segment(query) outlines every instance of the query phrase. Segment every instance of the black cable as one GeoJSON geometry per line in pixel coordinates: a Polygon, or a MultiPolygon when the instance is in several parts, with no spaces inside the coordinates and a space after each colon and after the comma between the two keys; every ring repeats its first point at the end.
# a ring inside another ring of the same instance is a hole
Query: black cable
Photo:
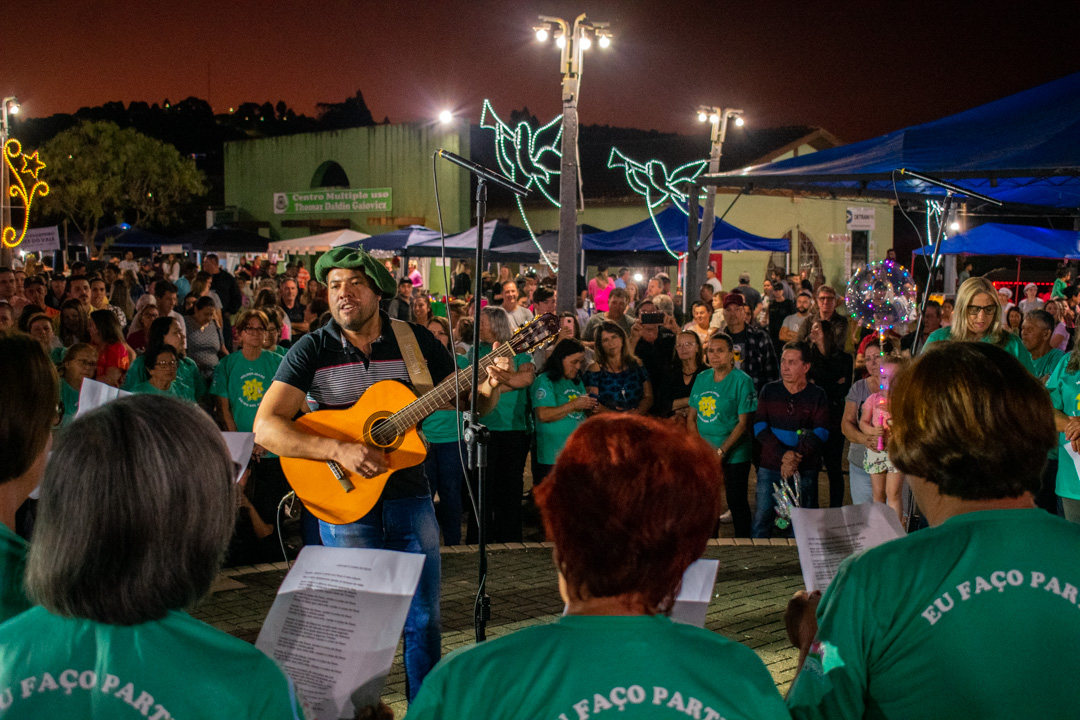
{"type": "MultiPolygon", "coordinates": [[[[437,171],[439,155],[437,151],[433,156],[433,177],[436,208],[439,226],[444,285],[447,297],[449,297],[449,285],[446,274],[446,261],[445,234],[438,186],[437,171]]],[[[466,459],[462,453],[462,442],[461,421],[456,421],[455,426],[457,437],[457,449],[459,460],[464,476],[468,478],[468,471],[466,459]]],[[[465,482],[473,512],[474,521],[479,522],[479,516],[477,502],[471,484],[467,481],[465,482]]],[[[461,394],[458,371],[455,358],[454,364],[455,394],[455,411],[461,394]]],[[[449,339],[452,350],[456,355],[456,345],[454,338],[452,325],[449,321],[449,299],[446,304],[448,324],[450,326],[449,339]]],[[[474,298],[472,302],[480,302],[479,298],[474,298]]],[[[475,268],[474,272],[480,273],[480,268],[475,268]]],[[[474,353],[478,353],[478,348],[473,348],[474,353]]],[[[477,388],[473,388],[472,392],[477,392],[477,388]]]]}
{"type": "Polygon", "coordinates": [[[283,538],[283,524],[281,518],[282,511],[284,506],[290,497],[295,498],[296,496],[294,491],[291,491],[279,501],[275,517],[275,521],[280,547],[285,561],[287,565],[288,570],[291,570],[291,563],[287,554],[283,538]]]}

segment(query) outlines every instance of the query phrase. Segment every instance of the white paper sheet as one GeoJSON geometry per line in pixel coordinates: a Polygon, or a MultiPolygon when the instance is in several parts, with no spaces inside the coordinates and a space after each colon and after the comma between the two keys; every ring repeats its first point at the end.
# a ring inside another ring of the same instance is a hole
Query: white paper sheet
{"type": "Polygon", "coordinates": [[[254,447],[254,433],[246,432],[222,432],[222,435],[228,447],[230,455],[235,463],[237,463],[240,467],[236,480],[238,483],[249,465],[254,447]]]}
{"type": "Polygon", "coordinates": [[[80,416],[116,399],[133,394],[94,380],[84,379],[81,387],[78,407],[76,417],[80,416]]]}
{"type": "Polygon", "coordinates": [[[872,502],[856,505],[847,505],[837,508],[810,509],[793,507],[791,518],[805,585],[808,591],[819,590],[824,591],[835,576],[842,561],[853,554],[906,535],[895,512],[885,504],[872,502]]]}
{"type": "Polygon", "coordinates": [[[690,565],[684,573],[680,592],[676,599],[670,617],[674,621],[704,628],[708,605],[712,595],[718,570],[718,559],[699,559],[690,565]]]}
{"type": "MultiPolygon", "coordinates": [[[[673,621],[704,628],[708,605],[711,598],[718,569],[718,560],[710,559],[699,559],[690,565],[684,572],[680,592],[675,601],[670,616],[673,621]]],[[[568,607],[564,606],[562,616],[568,615],[568,607]]]]}
{"type": "Polygon", "coordinates": [[[255,645],[278,662],[296,684],[312,716],[322,720],[354,717],[355,708],[378,703],[425,560],[423,555],[382,550],[309,546],[303,549],[282,584],[255,645]]]}
{"type": "Polygon", "coordinates": [[[1078,474],[1080,474],[1080,455],[1073,449],[1071,441],[1066,441],[1062,447],[1063,449],[1072,460],[1077,470],[1078,474]]]}

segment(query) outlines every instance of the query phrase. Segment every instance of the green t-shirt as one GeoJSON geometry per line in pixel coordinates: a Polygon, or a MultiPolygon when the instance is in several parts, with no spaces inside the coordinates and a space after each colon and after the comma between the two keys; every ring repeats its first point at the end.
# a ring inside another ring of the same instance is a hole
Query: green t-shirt
{"type": "MultiPolygon", "coordinates": [[[[537,416],[535,425],[536,429],[537,463],[553,466],[559,453],[566,443],[570,435],[585,419],[584,411],[577,410],[554,422],[541,422],[537,416]]],[[[553,382],[546,374],[539,374],[531,387],[533,408],[550,407],[558,407],[574,400],[587,393],[581,381],[565,378],[553,382]]]]}
{"type": "MultiPolygon", "coordinates": [[[[502,390],[497,405],[492,411],[483,417],[482,421],[490,431],[525,431],[529,430],[528,419],[528,405],[529,397],[527,387],[513,390],[502,390]]],[[[513,357],[513,366],[515,371],[519,370],[523,364],[532,364],[532,356],[527,353],[519,353],[513,357]]],[[[480,349],[480,358],[486,357],[492,351],[492,346],[481,342],[480,349]]],[[[472,359],[471,349],[467,361],[472,359]]]]}
{"type": "MultiPolygon", "coordinates": [[[[23,582],[28,545],[24,540],[13,532],[4,524],[0,522],[0,624],[33,606],[25,594],[23,582]]],[[[0,686],[0,701],[3,701],[3,686],[0,686]]]]}
{"type": "Polygon", "coordinates": [[[893,718],[954,719],[1074,718],[1077,713],[1075,683],[1080,674],[1078,588],[1080,584],[1080,527],[1038,509],[971,512],[951,518],[941,525],[886,543],[844,561],[817,608],[819,634],[787,700],[794,718],[893,718]]]}
{"type": "Polygon", "coordinates": [[[3,715],[5,720],[36,719],[48,717],[170,720],[174,718],[262,718],[299,719],[304,717],[292,683],[271,659],[253,646],[178,611],[169,612],[163,619],[132,626],[105,625],[84,619],[59,617],[39,606],[0,626],[0,693],[9,688],[11,703],[3,715]]]}
{"type": "Polygon", "coordinates": [[[1036,377],[1041,378],[1051,375],[1065,353],[1059,349],[1055,348],[1051,348],[1045,355],[1038,359],[1033,359],[1033,366],[1036,377]]]}
{"type": "MultiPolygon", "coordinates": [[[[422,421],[421,427],[425,437],[430,443],[438,443],[457,442],[459,438],[464,439],[464,428],[460,427],[460,436],[459,429],[454,425],[461,423],[462,412],[455,410],[440,410],[433,413],[422,421]]],[[[458,370],[468,367],[470,361],[463,355],[455,355],[458,370]]]]}
{"type": "Polygon", "coordinates": [[[509,635],[455,651],[442,660],[426,678],[408,713],[408,719],[451,718],[579,720],[585,718],[709,719],[785,719],[789,717],[768,670],[752,650],[712,632],[692,626],[675,623],[663,616],[566,616],[553,623],[519,630],[509,635]]]}
{"type": "Polygon", "coordinates": [[[752,379],[742,370],[734,368],[718,384],[714,379],[714,370],[708,369],[698,374],[691,391],[689,406],[696,411],[696,426],[701,436],[717,449],[724,443],[738,424],[739,414],[748,414],[747,425],[741,438],[725,457],[725,461],[733,464],[751,461],[752,414],[756,411],[758,402],[752,379]]]}
{"type": "MultiPolygon", "coordinates": [[[[1027,370],[1038,377],[1030,353],[1024,345],[1018,335],[1003,331],[1003,343],[999,346],[1007,352],[1015,356],[1027,370]]],[[[951,341],[951,327],[943,327],[930,334],[923,346],[923,352],[934,342],[951,341]]],[[[980,342],[991,342],[990,336],[984,336],[980,342]]]]}
{"type": "Polygon", "coordinates": [[[136,394],[150,394],[174,397],[185,401],[194,402],[185,394],[183,389],[179,382],[174,380],[170,385],[169,390],[163,391],[151,384],[149,381],[138,384],[130,388],[129,392],[136,394]]]}
{"type": "MultiPolygon", "coordinates": [[[[1060,358],[1046,383],[1054,408],[1061,411],[1067,416],[1071,417],[1080,415],[1080,371],[1071,374],[1067,372],[1068,356],[1060,358]]],[[[1058,434],[1057,444],[1059,461],[1056,478],[1056,493],[1062,497],[1080,500],[1080,478],[1070,455],[1059,449],[1067,442],[1065,432],[1058,434]]]]}
{"type": "Polygon", "coordinates": [[[61,421],[61,425],[66,425],[73,421],[78,410],[80,396],[80,392],[71,386],[65,379],[61,379],[59,384],[60,388],[60,399],[63,409],[63,417],[61,421]]]}
{"type": "MultiPolygon", "coordinates": [[[[191,358],[184,357],[180,360],[174,385],[179,384],[178,390],[182,398],[195,402],[201,399],[206,393],[206,384],[196,364],[191,358]]],[[[150,381],[145,366],[144,355],[139,355],[133,362],[126,375],[123,389],[130,391],[138,384],[150,381]]]]}
{"type": "Polygon", "coordinates": [[[1064,279],[1059,278],[1054,281],[1051,292],[1051,298],[1055,299],[1064,298],[1064,292],[1068,285],[1064,279]]]}
{"type": "Polygon", "coordinates": [[[276,372],[283,359],[281,355],[268,351],[262,351],[257,359],[253,361],[246,359],[240,350],[227,356],[219,362],[215,369],[210,393],[228,400],[232,416],[238,432],[252,432],[254,420],[264,394],[268,390],[276,372]]]}

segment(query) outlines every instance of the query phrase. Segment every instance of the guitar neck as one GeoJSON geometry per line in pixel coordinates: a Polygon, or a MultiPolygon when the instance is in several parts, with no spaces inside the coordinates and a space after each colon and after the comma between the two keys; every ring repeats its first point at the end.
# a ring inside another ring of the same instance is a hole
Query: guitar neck
{"type": "MultiPolygon", "coordinates": [[[[411,428],[437,410],[444,409],[448,404],[454,405],[459,394],[472,391],[472,369],[471,365],[448,376],[434,388],[387,419],[387,423],[392,423],[396,428],[403,429],[411,428]]],[[[513,343],[506,342],[480,360],[480,374],[481,382],[486,376],[486,368],[498,358],[503,357],[510,358],[516,354],[513,343]]]]}

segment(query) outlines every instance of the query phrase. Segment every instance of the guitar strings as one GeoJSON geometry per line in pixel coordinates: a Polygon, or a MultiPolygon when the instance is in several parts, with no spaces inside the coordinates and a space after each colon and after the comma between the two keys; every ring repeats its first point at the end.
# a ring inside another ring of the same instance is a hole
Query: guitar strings
{"type": "MultiPolygon", "coordinates": [[[[471,390],[471,368],[464,368],[440,382],[432,391],[412,402],[386,419],[371,431],[371,437],[377,446],[388,446],[403,432],[399,427],[410,428],[432,412],[454,399],[456,393],[451,386],[461,385],[463,390],[471,390]]],[[[511,340],[481,359],[481,370],[486,369],[497,357],[512,357],[517,354],[511,340]]]]}

